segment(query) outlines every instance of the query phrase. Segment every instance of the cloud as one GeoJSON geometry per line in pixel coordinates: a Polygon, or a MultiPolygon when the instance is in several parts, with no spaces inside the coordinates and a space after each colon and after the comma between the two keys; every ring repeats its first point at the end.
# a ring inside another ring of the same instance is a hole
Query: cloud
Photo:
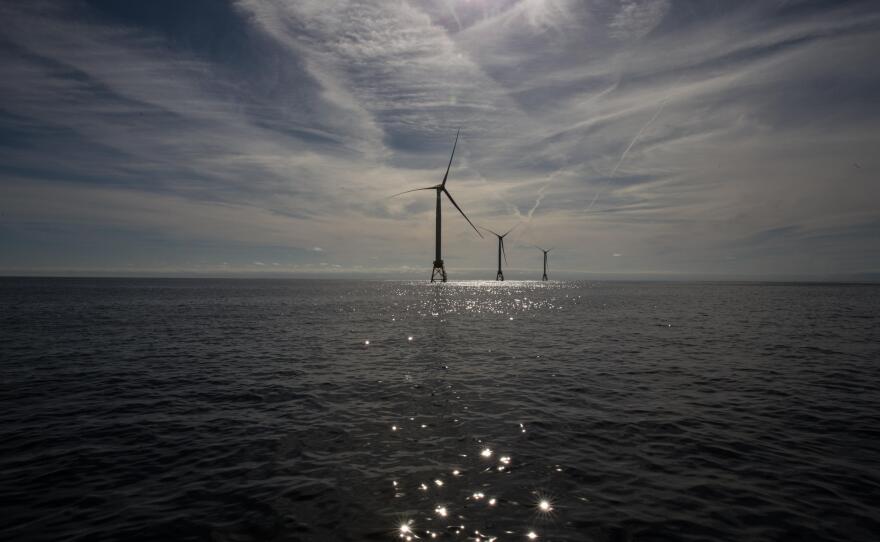
{"type": "Polygon", "coordinates": [[[642,38],[652,31],[660,22],[670,6],[669,0],[623,0],[620,4],[620,8],[609,24],[609,34],[613,37],[620,39],[635,39],[642,38]]]}
{"type": "MultiPolygon", "coordinates": [[[[385,197],[406,188],[432,185],[442,178],[455,128],[464,128],[448,186],[470,217],[489,228],[526,221],[516,234],[524,247],[539,242],[575,248],[561,263],[582,270],[603,262],[602,254],[625,254],[630,270],[722,270],[731,265],[747,272],[878,268],[880,258],[868,239],[878,223],[875,149],[880,140],[880,72],[873,54],[880,41],[880,14],[867,4],[749,3],[704,5],[628,0],[615,4],[553,0],[501,0],[491,3],[243,0],[200,12],[202,33],[183,10],[150,22],[125,10],[82,3],[6,3],[0,9],[4,24],[0,66],[0,223],[5,241],[0,266],[65,264],[56,248],[73,238],[89,246],[139,246],[146,255],[160,244],[171,264],[185,269],[194,245],[210,260],[241,266],[262,259],[306,266],[329,245],[344,268],[374,260],[389,268],[424,265],[432,260],[433,201],[421,193],[389,200],[385,197]],[[215,26],[236,40],[206,36],[215,26]]],[[[444,257],[457,266],[490,267],[490,251],[450,207],[444,207],[444,257]]],[[[123,255],[108,250],[94,258],[121,268],[123,255]]]]}

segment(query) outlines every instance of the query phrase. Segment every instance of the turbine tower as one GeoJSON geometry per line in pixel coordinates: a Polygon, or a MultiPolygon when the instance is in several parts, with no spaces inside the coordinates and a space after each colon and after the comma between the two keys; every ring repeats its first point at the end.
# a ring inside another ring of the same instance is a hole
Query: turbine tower
{"type": "Polygon", "coordinates": [[[540,247],[535,247],[543,252],[543,270],[542,281],[547,281],[548,279],[547,272],[548,254],[553,248],[545,250],[540,247]]]}
{"type": "Polygon", "coordinates": [[[482,228],[494,235],[498,238],[498,268],[496,276],[496,281],[504,281],[501,262],[503,254],[505,264],[507,264],[506,252],[504,248],[504,238],[517,226],[515,226],[503,234],[499,234],[487,228],[482,228]]]}
{"type": "Polygon", "coordinates": [[[452,197],[444,185],[446,185],[458,138],[460,133],[460,128],[457,133],[447,168],[446,172],[441,183],[437,185],[423,188],[418,188],[405,191],[389,197],[395,197],[406,193],[423,190],[436,190],[436,221],[435,244],[435,258],[433,265],[430,282],[438,281],[447,282],[447,276],[441,254],[441,193],[445,193],[449,200],[467,221],[481,238],[483,237],[452,197]]]}

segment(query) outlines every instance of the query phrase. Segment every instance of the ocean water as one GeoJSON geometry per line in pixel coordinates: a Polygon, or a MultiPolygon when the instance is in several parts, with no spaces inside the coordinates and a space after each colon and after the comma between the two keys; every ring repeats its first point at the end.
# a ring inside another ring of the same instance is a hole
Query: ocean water
{"type": "Polygon", "coordinates": [[[879,540],[880,526],[880,286],[710,283],[472,282],[431,285],[421,282],[256,280],[1,279],[0,288],[0,540],[203,540],[207,541],[344,540],[879,540]]]}

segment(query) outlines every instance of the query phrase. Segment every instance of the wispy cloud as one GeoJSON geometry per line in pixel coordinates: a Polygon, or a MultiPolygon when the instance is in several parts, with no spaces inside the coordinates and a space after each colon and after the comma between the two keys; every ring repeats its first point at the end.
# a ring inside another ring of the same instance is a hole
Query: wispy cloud
{"type": "Polygon", "coordinates": [[[609,24],[609,34],[613,37],[621,39],[637,39],[642,38],[652,31],[660,23],[670,6],[669,0],[622,0],[619,9],[609,24]]]}
{"type": "MultiPolygon", "coordinates": [[[[187,266],[185,246],[201,243],[220,265],[237,269],[258,262],[313,266],[322,245],[341,258],[322,267],[380,260],[385,268],[430,261],[433,203],[421,197],[385,199],[390,193],[439,181],[456,127],[464,128],[449,187],[477,223],[526,223],[517,232],[524,247],[540,241],[573,248],[557,257],[556,264],[585,270],[619,253],[622,270],[718,271],[733,267],[743,272],[877,269],[880,259],[864,232],[876,232],[877,167],[873,151],[880,142],[879,69],[874,56],[880,37],[880,11],[869,2],[700,4],[660,0],[595,1],[525,0],[368,2],[350,0],[242,1],[168,14],[166,24],[145,21],[136,7],[97,7],[85,2],[4,3],[0,76],[0,224],[4,240],[0,266],[63,266],[66,256],[53,253],[62,236],[129,236],[132,243],[160,243],[181,269],[187,266]],[[209,28],[222,25],[224,39],[214,39],[209,28]]],[[[452,213],[445,224],[450,262],[469,267],[491,266],[490,250],[452,213]]],[[[99,260],[111,266],[112,253],[99,260]]]]}

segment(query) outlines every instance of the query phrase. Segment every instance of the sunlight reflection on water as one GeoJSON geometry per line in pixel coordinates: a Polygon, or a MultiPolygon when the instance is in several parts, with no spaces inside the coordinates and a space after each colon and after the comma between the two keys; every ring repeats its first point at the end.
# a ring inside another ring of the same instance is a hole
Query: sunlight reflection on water
{"type": "MultiPolygon", "coordinates": [[[[473,442],[475,447],[464,448],[457,454],[463,461],[445,467],[431,468],[436,474],[414,483],[422,496],[407,502],[405,508],[420,527],[414,529],[412,536],[448,537],[456,538],[465,534],[474,540],[493,540],[497,538],[544,538],[544,528],[562,523],[556,503],[561,498],[551,495],[543,485],[531,485],[528,496],[521,495],[525,485],[535,484],[537,470],[562,475],[564,468],[547,456],[544,466],[536,465],[534,457],[525,463],[529,481],[518,483],[519,470],[512,457],[515,446],[510,434],[487,439],[485,428],[469,435],[466,425],[453,416],[454,423],[459,424],[458,439],[473,442]],[[504,517],[503,528],[492,519],[495,512],[504,517]],[[511,522],[512,517],[524,519],[517,529],[511,522]],[[447,479],[435,476],[452,471],[454,477],[447,479]],[[441,526],[437,521],[444,518],[455,519],[441,526]]],[[[466,318],[478,318],[486,333],[504,330],[505,335],[515,334],[523,319],[546,318],[552,313],[570,310],[583,301],[584,288],[556,282],[521,281],[464,281],[444,284],[398,283],[395,290],[393,325],[402,327],[409,343],[413,323],[422,326],[425,320],[434,322],[434,329],[422,330],[424,349],[413,354],[412,361],[436,355],[443,356],[445,341],[455,340],[453,331],[466,318]]],[[[471,422],[479,421],[486,411],[472,409],[472,397],[459,391],[461,386],[443,384],[436,388],[445,399],[445,410],[464,412],[471,422]]],[[[504,354],[505,346],[487,340],[485,352],[497,360],[516,359],[516,354],[504,354]]],[[[454,366],[445,363],[439,366],[446,372],[440,379],[444,383],[462,379],[457,374],[462,366],[460,359],[454,366]]],[[[442,426],[416,422],[413,428],[440,430],[436,438],[446,438],[442,426]]],[[[524,437],[527,431],[524,423],[514,421],[517,435],[524,437]]],[[[408,501],[405,488],[400,494],[401,500],[408,501]]],[[[542,353],[536,353],[532,359],[542,360],[542,353]]],[[[536,337],[521,337],[527,344],[536,337]]],[[[496,377],[505,378],[504,372],[499,372],[496,377]]],[[[572,499],[584,501],[579,495],[572,499]]]]}
{"type": "MultiPolygon", "coordinates": [[[[459,537],[465,535],[472,540],[484,541],[505,538],[537,538],[540,533],[539,522],[556,521],[553,503],[542,490],[531,490],[540,497],[529,506],[517,487],[511,438],[514,434],[524,438],[526,428],[523,422],[513,422],[511,433],[500,440],[506,443],[497,450],[478,436],[460,432],[466,428],[454,414],[450,421],[457,426],[458,439],[475,443],[476,449],[468,447],[457,451],[458,465],[426,466],[426,475],[420,478],[408,475],[408,481],[394,480],[395,497],[406,503],[401,511],[407,517],[396,535],[406,539],[459,537]],[[527,518],[518,530],[505,521],[506,529],[494,524],[494,513],[527,518]],[[451,472],[452,476],[448,479],[441,475],[451,472]],[[503,493],[511,493],[506,500],[503,493]]],[[[392,289],[393,325],[403,327],[406,344],[414,341],[410,329],[414,318],[434,320],[440,327],[428,332],[421,345],[429,354],[442,347],[449,316],[458,314],[482,317],[497,317],[508,325],[517,325],[515,318],[563,310],[567,304],[577,303],[581,296],[562,283],[530,281],[465,281],[442,284],[395,283],[392,289]]],[[[469,400],[448,383],[457,379],[455,370],[442,363],[443,376],[434,385],[434,393],[444,397],[444,412],[470,411],[469,400]]],[[[392,432],[407,435],[414,429],[420,429],[418,440],[446,439],[443,420],[431,425],[401,412],[398,423],[391,426],[392,432]]],[[[478,421],[483,413],[469,412],[468,417],[478,421]]],[[[414,353],[413,362],[425,354],[414,353]]],[[[399,444],[409,446],[411,441],[403,440],[399,444]]],[[[404,380],[413,381],[408,372],[404,380]]],[[[389,348],[397,348],[395,341],[389,348]]]]}
{"type": "Polygon", "coordinates": [[[878,531],[874,469],[878,415],[878,287],[741,284],[609,284],[496,281],[431,284],[376,281],[68,281],[15,279],[0,294],[3,305],[4,376],[0,468],[11,480],[0,491],[11,506],[3,511],[14,540],[122,539],[257,540],[530,540],[776,540],[873,540],[878,531]]]}
{"type": "MultiPolygon", "coordinates": [[[[410,283],[398,283],[392,295],[398,297],[411,297],[414,289],[434,295],[422,296],[407,303],[394,303],[400,315],[416,313],[420,317],[442,318],[446,315],[460,313],[505,315],[512,322],[517,314],[533,311],[564,311],[563,303],[570,299],[565,283],[533,281],[462,281],[434,284],[414,282],[410,283]],[[560,296],[547,297],[545,293],[559,290],[560,296]],[[540,298],[535,298],[540,292],[540,298]]],[[[398,314],[394,314],[391,321],[397,321],[398,314]]],[[[579,299],[580,295],[573,297],[579,299]]]]}

